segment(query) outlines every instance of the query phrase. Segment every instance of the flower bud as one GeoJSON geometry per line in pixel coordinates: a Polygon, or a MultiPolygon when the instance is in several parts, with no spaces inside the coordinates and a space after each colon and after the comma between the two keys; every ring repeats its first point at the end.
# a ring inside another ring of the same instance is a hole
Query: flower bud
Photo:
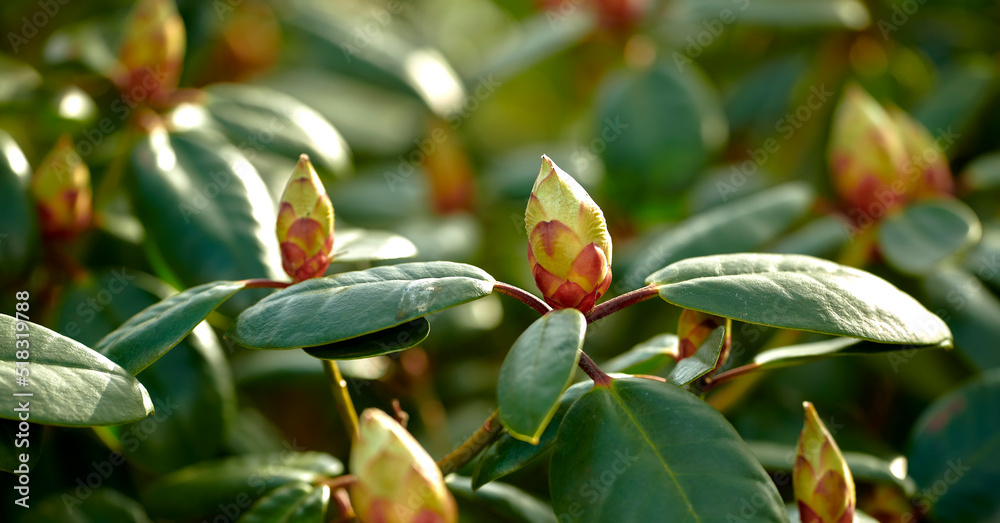
{"type": "Polygon", "coordinates": [[[864,215],[880,219],[890,209],[902,203],[910,191],[908,182],[905,178],[906,150],[896,124],[879,103],[860,87],[852,84],[848,86],[836,109],[829,143],[828,158],[834,186],[843,201],[864,215]]]}
{"type": "MultiPolygon", "coordinates": [[[[726,320],[724,318],[689,309],[684,309],[681,314],[678,325],[677,335],[679,339],[678,352],[678,360],[692,356],[715,329],[726,324],[726,320]]],[[[728,351],[730,338],[727,334],[726,341],[722,347],[723,353],[719,358],[720,364],[725,361],[728,351]]]]}
{"type": "Polygon", "coordinates": [[[307,156],[302,154],[283,192],[278,211],[276,231],[282,256],[283,269],[297,282],[323,275],[331,261],[330,255],[334,242],[334,210],[322,183],[307,156]]]}
{"type": "Polygon", "coordinates": [[[911,187],[911,197],[921,197],[953,193],[953,178],[946,155],[936,144],[933,136],[924,126],[898,107],[891,107],[890,112],[891,117],[896,124],[906,151],[905,177],[911,187]]]}
{"type": "Polygon", "coordinates": [[[533,277],[546,302],[554,308],[576,308],[585,313],[589,312],[611,283],[612,244],[601,209],[577,182],[544,155],[542,165],[529,199],[525,219],[526,229],[529,238],[528,257],[533,277]]]}
{"type": "Polygon", "coordinates": [[[796,458],[793,468],[793,485],[802,523],[853,523],[856,502],[854,482],[848,466],[837,445],[810,402],[804,402],[805,416],[805,424],[798,441],[796,458]]]}
{"type": "Polygon", "coordinates": [[[90,222],[92,209],[92,198],[89,169],[75,149],[69,136],[63,135],[34,172],[30,184],[39,218],[40,228],[43,235],[58,238],[72,238],[87,228],[90,222]]]}
{"type": "Polygon", "coordinates": [[[349,461],[351,471],[357,478],[356,483],[349,488],[353,507],[361,522],[398,523],[451,523],[457,521],[457,509],[454,499],[446,487],[441,473],[435,462],[411,435],[397,422],[381,410],[368,408],[360,416],[359,435],[351,450],[349,461]]]}
{"type": "Polygon", "coordinates": [[[157,100],[165,98],[175,90],[179,78],[186,45],[184,24],[176,9],[173,0],[138,0],[130,14],[124,30],[124,35],[119,52],[120,70],[116,73],[115,81],[121,91],[135,102],[151,99],[157,100]]]}

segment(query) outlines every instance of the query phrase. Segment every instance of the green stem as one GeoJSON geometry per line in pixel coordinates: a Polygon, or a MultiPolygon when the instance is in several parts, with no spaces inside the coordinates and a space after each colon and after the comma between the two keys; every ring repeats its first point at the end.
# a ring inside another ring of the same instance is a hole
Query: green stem
{"type": "Polygon", "coordinates": [[[476,432],[455,450],[441,459],[437,463],[443,475],[447,475],[458,470],[481,452],[500,434],[502,426],[498,418],[498,411],[494,411],[491,415],[476,432]]]}
{"type": "Polygon", "coordinates": [[[658,295],[658,286],[652,285],[651,285],[623,294],[599,304],[589,313],[586,316],[587,323],[592,323],[609,315],[627,307],[652,298],[658,295]]]}
{"type": "Polygon", "coordinates": [[[359,420],[353,403],[347,389],[347,382],[343,377],[336,362],[332,360],[324,360],[323,361],[324,368],[331,385],[337,409],[345,425],[349,430],[353,440],[356,441],[359,436],[359,420]]]}
{"type": "Polygon", "coordinates": [[[543,315],[553,310],[548,304],[536,296],[524,290],[512,285],[497,281],[494,285],[494,291],[517,299],[543,315]]]}

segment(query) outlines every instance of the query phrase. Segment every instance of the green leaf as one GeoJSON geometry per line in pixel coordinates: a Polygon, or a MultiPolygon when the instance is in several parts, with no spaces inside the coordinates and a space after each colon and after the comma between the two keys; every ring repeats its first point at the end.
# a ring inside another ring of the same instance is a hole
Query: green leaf
{"type": "Polygon", "coordinates": [[[871,21],[869,13],[863,2],[856,0],[815,0],[808,2],[798,2],[794,0],[760,0],[752,2],[734,2],[730,0],[685,0],[674,7],[678,12],[686,14],[685,21],[694,24],[704,20],[714,20],[719,19],[721,11],[727,9],[734,13],[738,22],[766,27],[802,29],[811,28],[843,28],[857,30],[867,27],[871,21]]]}
{"type": "Polygon", "coordinates": [[[330,500],[330,488],[325,485],[315,486],[305,482],[294,482],[277,488],[261,498],[240,518],[241,523],[302,523],[307,522],[322,523],[330,500]]]}
{"type": "Polygon", "coordinates": [[[1000,367],[1000,353],[997,349],[997,341],[1000,337],[1000,301],[984,287],[983,283],[975,276],[959,268],[946,266],[924,279],[922,284],[928,296],[928,305],[936,308],[945,319],[948,326],[954,334],[955,345],[961,354],[967,357],[979,370],[1000,367]]]}
{"type": "Polygon", "coordinates": [[[220,510],[219,504],[236,504],[244,508],[264,494],[289,483],[312,483],[322,479],[338,476],[343,473],[343,464],[328,454],[313,452],[293,452],[289,450],[281,453],[233,457],[194,465],[171,474],[150,485],[143,493],[144,504],[153,516],[170,519],[177,519],[208,515],[220,510]]]}
{"type": "Polygon", "coordinates": [[[741,321],[788,329],[809,331],[894,344],[937,345],[951,340],[951,334],[944,323],[911,297],[884,280],[866,272],[809,256],[760,254],[735,254],[687,259],[671,265],[647,277],[647,282],[659,285],[660,297],[675,305],[741,321]]]}
{"type": "Polygon", "coordinates": [[[24,273],[28,266],[29,261],[38,244],[38,229],[35,209],[28,190],[31,169],[21,149],[10,135],[0,129],[0,283],[16,277],[24,273]]]}
{"type": "Polygon", "coordinates": [[[772,482],[738,434],[719,412],[693,395],[674,386],[640,378],[616,378],[609,387],[595,387],[573,405],[560,427],[550,467],[549,485],[557,517],[578,521],[666,521],[677,522],[726,521],[727,516],[739,518],[747,500],[754,499],[752,521],[788,521],[781,498],[772,482]]]}
{"type": "MultiPolygon", "coordinates": [[[[133,204],[151,242],[183,285],[192,286],[222,280],[239,280],[253,278],[282,279],[281,259],[274,230],[275,213],[265,186],[254,169],[238,150],[228,144],[212,142],[195,134],[166,134],[156,131],[135,146],[132,156],[134,171],[133,204]]],[[[251,292],[230,302],[237,310],[253,302],[251,292]]]]}
{"type": "Polygon", "coordinates": [[[826,258],[827,257],[835,257],[838,252],[852,240],[852,234],[847,224],[842,219],[832,216],[822,216],[807,223],[801,227],[783,237],[768,248],[767,252],[782,254],[800,254],[826,258]]]}
{"type": "Polygon", "coordinates": [[[387,260],[413,257],[418,253],[414,244],[404,237],[390,232],[356,229],[338,230],[335,234],[335,240],[333,260],[340,263],[387,260]]]}
{"type": "Polygon", "coordinates": [[[866,355],[920,348],[951,348],[951,344],[947,341],[937,345],[921,345],[902,346],[894,344],[880,344],[853,338],[838,337],[820,341],[793,345],[766,350],[754,356],[753,362],[765,369],[776,368],[806,363],[843,355],[866,355]]]}
{"type": "Polygon", "coordinates": [[[608,191],[623,205],[631,205],[649,197],[648,187],[658,187],[665,191],[679,190],[685,187],[704,166],[712,154],[723,145],[727,137],[727,125],[714,89],[694,66],[678,69],[672,61],[663,60],[651,67],[610,76],[605,83],[598,110],[597,135],[602,132],[616,139],[607,139],[601,155],[604,163],[615,174],[607,186],[608,191]]]}
{"type": "Polygon", "coordinates": [[[397,352],[410,348],[419,344],[429,335],[430,327],[427,318],[417,318],[406,323],[380,331],[337,342],[311,347],[306,347],[305,352],[313,357],[321,359],[340,360],[363,358],[397,352]]]}
{"type": "Polygon", "coordinates": [[[944,152],[951,158],[961,150],[954,142],[973,133],[972,126],[985,114],[985,110],[996,91],[996,68],[991,59],[983,55],[971,55],[969,59],[953,62],[938,71],[939,82],[935,89],[917,103],[910,112],[918,120],[937,138],[944,152]]]}
{"type": "Polygon", "coordinates": [[[1000,474],[1000,418],[997,414],[997,406],[1000,402],[1000,370],[991,370],[973,381],[937,400],[921,416],[914,428],[911,437],[912,444],[909,456],[910,473],[922,490],[922,494],[917,498],[917,505],[924,513],[933,506],[933,513],[942,521],[989,521],[1000,512],[1000,499],[996,494],[996,487],[1000,474]]]}
{"type": "MultiPolygon", "coordinates": [[[[916,485],[913,479],[904,473],[900,474],[901,469],[892,465],[895,460],[889,461],[867,454],[855,452],[842,452],[855,480],[861,482],[898,486],[908,496],[916,495],[916,485]]],[[[757,441],[746,441],[756,458],[767,471],[792,471],[796,454],[796,445],[757,441]]],[[[784,474],[783,479],[786,484],[791,481],[791,474],[784,474]]],[[[782,477],[777,477],[776,481],[782,484],[782,477]]]]}
{"type": "Polygon", "coordinates": [[[967,164],[960,177],[962,185],[969,190],[974,191],[990,190],[1000,187],[1000,152],[991,152],[976,157],[972,161],[967,164]]]}
{"type": "Polygon", "coordinates": [[[81,498],[75,491],[68,491],[47,497],[36,505],[32,504],[30,510],[22,521],[33,523],[105,523],[109,522],[124,523],[147,523],[151,522],[143,507],[137,501],[109,487],[101,487],[92,491],[85,498],[81,498]]]}
{"type": "Polygon", "coordinates": [[[203,89],[207,94],[205,106],[214,119],[221,124],[235,144],[244,149],[248,140],[254,141],[248,146],[274,152],[296,160],[300,154],[306,153],[317,167],[338,175],[348,174],[352,170],[350,152],[347,144],[337,130],[320,114],[300,101],[284,93],[256,85],[230,84],[215,84],[203,89]]]}
{"type": "Polygon", "coordinates": [[[628,351],[602,364],[602,369],[609,373],[642,374],[652,374],[664,367],[676,362],[678,354],[678,337],[674,334],[660,334],[644,342],[638,344],[628,351]]]}
{"type": "Polygon", "coordinates": [[[688,385],[715,368],[721,355],[722,348],[726,338],[726,326],[720,326],[713,330],[692,356],[680,360],[667,377],[667,382],[680,387],[688,385]]]}
{"type": "Polygon", "coordinates": [[[119,424],[143,419],[153,411],[153,405],[145,388],[129,373],[104,356],[75,341],[34,323],[23,322],[27,329],[17,330],[18,321],[8,315],[0,315],[0,362],[0,394],[4,399],[0,418],[17,419],[19,414],[15,410],[19,402],[29,402],[30,421],[41,424],[67,426],[90,426],[119,424]],[[29,361],[28,386],[16,386],[15,366],[17,361],[29,361]],[[16,351],[23,350],[26,345],[29,352],[27,359],[16,357],[16,351]],[[14,397],[15,393],[31,393],[31,397],[14,397]],[[16,338],[16,333],[28,333],[27,337],[16,338]],[[21,347],[15,346],[18,340],[22,340],[21,347]]]}
{"type": "Polygon", "coordinates": [[[133,374],[138,374],[185,338],[189,333],[223,302],[239,290],[245,287],[245,283],[222,281],[197,286],[171,296],[143,310],[97,342],[93,348],[133,374]]]}
{"type": "Polygon", "coordinates": [[[467,500],[488,507],[492,513],[500,517],[502,521],[514,523],[553,523],[557,521],[549,506],[531,495],[511,485],[500,483],[491,483],[475,491],[470,484],[470,478],[451,474],[445,480],[446,484],[450,491],[460,500],[467,500]]]}
{"type": "Polygon", "coordinates": [[[534,445],[516,438],[505,431],[488,447],[480,454],[472,475],[472,488],[477,489],[488,483],[522,468],[532,462],[550,448],[555,441],[559,426],[572,404],[593,387],[593,382],[588,380],[571,386],[562,394],[557,409],[539,439],[538,443],[534,445]]]}
{"type": "Polygon", "coordinates": [[[516,75],[580,42],[594,30],[597,20],[593,13],[585,9],[573,9],[568,13],[559,15],[559,23],[552,23],[552,12],[539,13],[518,23],[510,30],[510,34],[494,47],[483,61],[484,64],[476,76],[495,76],[497,80],[503,81],[516,75]]]}
{"type": "Polygon", "coordinates": [[[949,258],[977,243],[982,235],[982,227],[974,211],[958,200],[935,199],[918,202],[910,205],[884,220],[879,227],[879,244],[886,261],[900,271],[909,274],[926,274],[949,258]]]}
{"type": "Polygon", "coordinates": [[[639,279],[644,275],[677,261],[698,256],[733,253],[751,250],[774,238],[807,212],[814,198],[812,191],[807,184],[789,183],[736,200],[731,203],[717,207],[688,219],[653,239],[643,251],[645,255],[633,262],[626,276],[635,280],[626,283],[631,289],[641,286],[639,279]]]}
{"type": "Polygon", "coordinates": [[[229,328],[227,336],[237,343],[249,348],[270,349],[286,349],[317,346],[350,339],[406,323],[444,309],[483,297],[492,292],[494,279],[482,270],[469,265],[447,262],[401,264],[339,274],[334,276],[308,280],[274,293],[239,315],[229,328]]]}
{"type": "Polygon", "coordinates": [[[516,340],[503,363],[497,387],[499,418],[512,436],[536,445],[542,433],[557,409],[559,397],[572,380],[586,331],[586,320],[580,311],[573,309],[562,309],[550,312],[534,322],[516,340]]]}

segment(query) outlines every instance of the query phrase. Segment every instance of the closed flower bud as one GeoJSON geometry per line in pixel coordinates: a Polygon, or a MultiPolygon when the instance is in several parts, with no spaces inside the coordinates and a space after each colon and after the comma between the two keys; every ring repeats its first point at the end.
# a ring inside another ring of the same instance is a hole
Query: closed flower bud
{"type": "Polygon", "coordinates": [[[141,102],[148,99],[161,100],[173,93],[177,85],[185,52],[186,36],[183,22],[177,11],[173,0],[138,0],[131,13],[125,27],[123,39],[119,52],[120,69],[116,74],[115,81],[121,91],[134,102],[141,102]]]}
{"type": "Polygon", "coordinates": [[[283,269],[297,282],[323,275],[331,261],[330,255],[334,241],[334,210],[322,183],[307,156],[303,153],[283,192],[278,211],[276,231],[282,256],[283,269]]]}
{"type": "Polygon", "coordinates": [[[457,521],[457,509],[454,499],[446,487],[441,473],[435,462],[411,435],[397,422],[383,411],[371,408],[364,411],[360,418],[359,435],[351,450],[349,461],[351,471],[358,479],[350,488],[352,506],[361,521],[367,523],[450,523],[457,521]]]}
{"type": "Polygon", "coordinates": [[[612,244],[602,211],[582,187],[547,157],[543,156],[542,166],[533,188],[526,211],[525,222],[529,239],[528,258],[533,277],[546,302],[554,308],[575,308],[585,313],[589,312],[608,288],[611,281],[612,244]]]}
{"type": "MultiPolygon", "coordinates": [[[[684,309],[681,314],[678,325],[677,335],[679,339],[678,352],[678,360],[692,356],[713,331],[717,328],[726,324],[726,320],[724,318],[689,309],[684,309]]],[[[720,364],[724,362],[728,353],[730,337],[728,335],[722,349],[723,353],[719,360],[720,364]]]]}
{"type": "Polygon", "coordinates": [[[834,187],[844,202],[863,215],[880,219],[890,209],[902,203],[910,189],[905,176],[906,150],[896,124],[882,106],[858,85],[849,85],[836,108],[830,137],[828,157],[834,187]]]}
{"type": "Polygon", "coordinates": [[[793,485],[802,523],[853,523],[856,503],[854,482],[849,468],[836,443],[819,417],[812,404],[805,401],[805,424],[798,441],[796,458],[793,468],[793,485]]]}
{"type": "Polygon", "coordinates": [[[921,124],[904,111],[896,107],[891,107],[890,114],[898,129],[906,151],[905,176],[911,189],[911,197],[923,197],[944,194],[953,193],[953,178],[946,155],[937,145],[931,133],[921,124]]]}
{"type": "Polygon", "coordinates": [[[92,198],[89,169],[75,149],[69,136],[63,135],[34,172],[30,185],[39,217],[40,228],[43,234],[48,237],[69,238],[75,236],[87,228],[90,222],[92,209],[92,198]]]}

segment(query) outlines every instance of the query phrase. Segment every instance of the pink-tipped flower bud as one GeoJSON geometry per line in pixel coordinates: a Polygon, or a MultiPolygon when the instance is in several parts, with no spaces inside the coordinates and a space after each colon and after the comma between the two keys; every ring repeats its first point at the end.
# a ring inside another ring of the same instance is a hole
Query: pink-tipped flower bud
{"type": "Polygon", "coordinates": [[[601,210],[585,190],[571,177],[544,155],[542,165],[529,199],[525,219],[526,229],[529,238],[528,257],[533,277],[546,302],[554,308],[575,308],[585,313],[589,312],[608,288],[611,281],[612,242],[601,210]]]}
{"type": "MultiPolygon", "coordinates": [[[[681,314],[678,325],[677,334],[679,340],[678,349],[678,360],[692,356],[715,329],[726,324],[725,318],[689,309],[684,309],[681,314]]],[[[727,336],[722,348],[723,353],[720,357],[720,364],[726,360],[731,337],[727,336]]]]}
{"type": "Polygon", "coordinates": [[[911,189],[910,197],[918,198],[953,193],[953,176],[944,151],[937,145],[933,136],[922,124],[897,107],[891,107],[889,112],[898,129],[906,151],[906,160],[904,166],[904,175],[911,189]]]}
{"type": "Polygon", "coordinates": [[[135,102],[164,99],[176,89],[185,52],[186,36],[184,24],[177,11],[173,0],[138,0],[131,12],[125,27],[124,34],[119,52],[120,69],[115,73],[115,82],[123,93],[135,102]]]}
{"type": "Polygon", "coordinates": [[[844,202],[863,215],[880,218],[890,209],[902,204],[910,190],[910,184],[904,175],[906,162],[906,148],[895,123],[883,107],[859,86],[852,84],[847,87],[835,111],[829,144],[828,159],[834,187],[844,202]]]}
{"type": "Polygon", "coordinates": [[[855,485],[849,468],[835,441],[821,420],[811,402],[804,402],[805,422],[798,441],[796,458],[793,468],[793,487],[802,523],[853,523],[856,503],[855,485]]]}
{"type": "Polygon", "coordinates": [[[72,238],[87,228],[90,222],[92,210],[92,198],[89,169],[75,149],[69,136],[63,135],[34,172],[30,185],[39,217],[40,228],[43,235],[54,238],[72,238]]]}
{"type": "Polygon", "coordinates": [[[334,242],[334,210],[323,185],[307,155],[302,154],[283,192],[278,211],[276,231],[282,256],[283,269],[297,282],[323,275],[332,260],[330,256],[334,242]]]}
{"type": "Polygon", "coordinates": [[[442,475],[434,460],[398,422],[381,410],[371,408],[365,410],[360,417],[359,435],[351,450],[349,461],[351,471],[358,479],[350,488],[352,505],[360,521],[368,523],[452,523],[458,520],[455,501],[445,485],[442,475]]]}

